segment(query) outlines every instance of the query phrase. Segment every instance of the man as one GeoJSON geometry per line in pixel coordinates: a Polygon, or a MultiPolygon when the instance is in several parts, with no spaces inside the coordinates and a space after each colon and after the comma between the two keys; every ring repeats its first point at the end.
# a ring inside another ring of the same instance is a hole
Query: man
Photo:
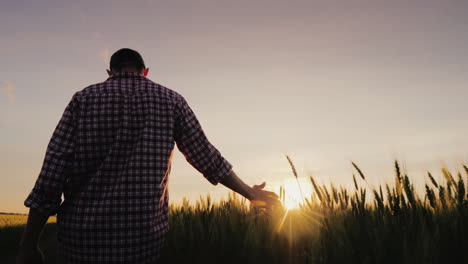
{"type": "Polygon", "coordinates": [[[59,257],[67,263],[156,263],[168,227],[168,198],[167,187],[173,149],[175,143],[191,165],[199,171],[215,186],[219,182],[250,200],[270,207],[278,204],[277,196],[273,193],[262,190],[266,183],[251,188],[237,177],[230,164],[208,140],[190,107],[181,95],[146,78],[149,70],[138,52],[130,49],[120,49],[111,56],[109,78],[104,82],[92,85],[74,94],[50,140],[42,169],[34,187],[24,203],[30,209],[27,226],[20,243],[17,263],[39,263],[43,257],[37,245],[40,233],[49,216],[57,214],[59,257]],[[65,200],[60,203],[62,192],[65,200]]]}

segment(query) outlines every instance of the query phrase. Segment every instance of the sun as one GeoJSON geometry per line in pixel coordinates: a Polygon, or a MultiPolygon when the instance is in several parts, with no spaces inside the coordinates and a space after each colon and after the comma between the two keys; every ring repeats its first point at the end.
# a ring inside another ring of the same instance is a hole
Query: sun
{"type": "Polygon", "coordinates": [[[293,180],[286,180],[283,184],[284,192],[284,200],[283,204],[288,210],[292,209],[299,208],[300,205],[305,202],[303,198],[310,197],[310,189],[307,184],[305,184],[300,181],[299,184],[301,184],[302,190],[302,194],[297,181],[295,179],[293,180]]]}
{"type": "Polygon", "coordinates": [[[289,210],[294,209],[299,207],[299,202],[289,199],[286,199],[284,202],[284,206],[289,210]]]}

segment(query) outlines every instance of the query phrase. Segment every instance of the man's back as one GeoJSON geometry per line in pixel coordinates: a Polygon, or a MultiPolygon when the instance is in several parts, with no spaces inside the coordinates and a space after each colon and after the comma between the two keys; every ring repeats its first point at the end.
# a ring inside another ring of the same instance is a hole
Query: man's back
{"type": "Polygon", "coordinates": [[[60,251],[71,262],[114,262],[131,263],[154,262],[157,256],[168,228],[168,195],[166,185],[170,170],[171,155],[175,142],[191,164],[215,185],[233,168],[207,140],[195,116],[182,96],[171,90],[153,82],[138,73],[130,72],[114,73],[106,82],[90,86],[75,94],[67,108],[50,141],[42,170],[34,189],[24,204],[36,208],[47,216],[57,212],[58,235],[60,251]],[[65,198],[59,207],[62,190],[65,198]]]}

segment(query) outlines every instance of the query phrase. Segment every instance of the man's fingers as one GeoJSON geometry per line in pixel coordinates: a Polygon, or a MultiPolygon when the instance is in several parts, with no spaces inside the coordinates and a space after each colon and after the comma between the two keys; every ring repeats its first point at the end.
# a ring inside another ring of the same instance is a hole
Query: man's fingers
{"type": "Polygon", "coordinates": [[[273,198],[270,198],[268,202],[270,204],[277,205],[282,203],[277,199],[273,198]]]}
{"type": "Polygon", "coordinates": [[[276,193],[269,191],[263,191],[266,192],[268,196],[276,198],[280,198],[279,197],[276,193]]]}
{"type": "Polygon", "coordinates": [[[251,203],[254,207],[262,207],[266,205],[266,202],[258,200],[252,200],[251,203]]]}
{"type": "Polygon", "coordinates": [[[253,207],[261,208],[265,208],[280,207],[282,206],[281,202],[279,201],[279,197],[275,192],[263,190],[263,189],[266,185],[266,182],[261,183],[263,184],[257,185],[253,185],[253,189],[256,190],[255,194],[255,198],[251,200],[251,203],[253,207]]]}
{"type": "Polygon", "coordinates": [[[276,199],[270,199],[265,201],[259,200],[253,200],[252,199],[251,204],[253,207],[262,208],[271,208],[274,206],[282,206],[280,201],[276,199]]]}

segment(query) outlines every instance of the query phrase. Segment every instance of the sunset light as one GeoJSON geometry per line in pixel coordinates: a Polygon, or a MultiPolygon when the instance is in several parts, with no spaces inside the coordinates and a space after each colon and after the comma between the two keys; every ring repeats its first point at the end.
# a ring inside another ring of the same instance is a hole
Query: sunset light
{"type": "Polygon", "coordinates": [[[294,179],[284,181],[283,186],[285,194],[283,204],[288,210],[298,208],[305,202],[305,198],[310,198],[311,194],[311,189],[309,183],[304,180],[300,180],[299,183],[294,179]],[[298,187],[300,183],[301,187],[298,187]],[[302,188],[302,194],[300,193],[302,188]],[[304,195],[304,197],[301,196],[304,195]]]}
{"type": "Polygon", "coordinates": [[[468,263],[468,102],[468,0],[375,1],[265,0],[188,0],[176,1],[146,0],[8,1],[0,4],[0,263],[216,263],[347,263],[468,263]]]}

